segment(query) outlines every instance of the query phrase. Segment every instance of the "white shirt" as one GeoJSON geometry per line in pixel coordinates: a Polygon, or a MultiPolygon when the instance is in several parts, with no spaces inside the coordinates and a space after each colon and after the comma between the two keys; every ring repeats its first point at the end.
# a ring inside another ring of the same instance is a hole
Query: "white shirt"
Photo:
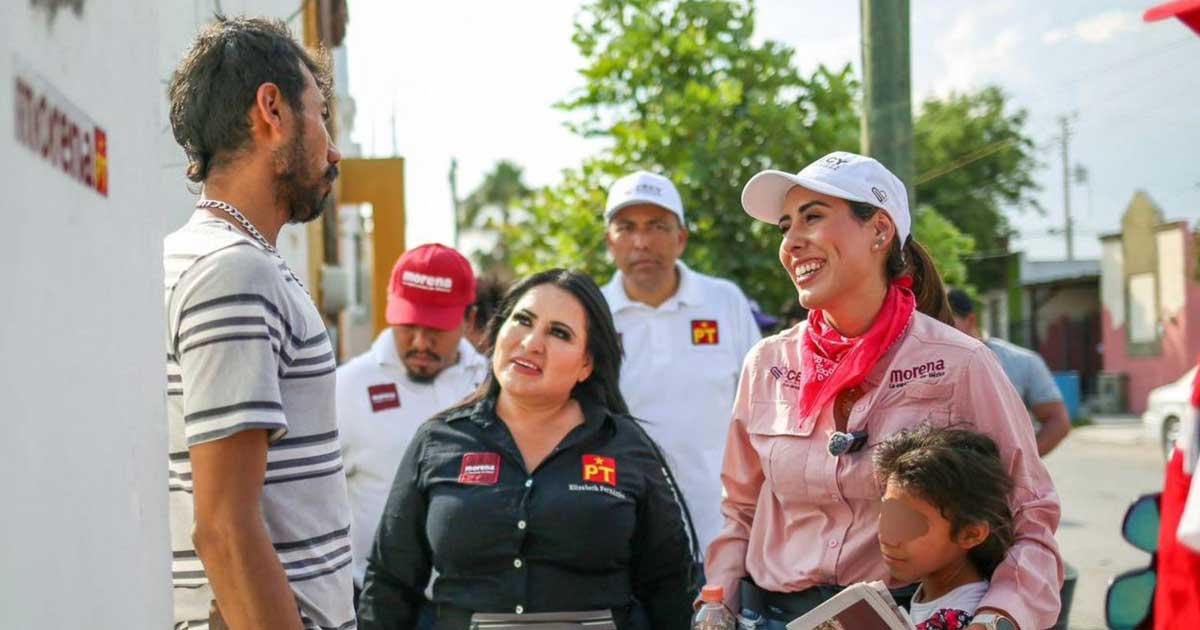
{"type": "Polygon", "coordinates": [[[748,302],[741,290],[729,281],[700,274],[677,261],[680,283],[676,294],[656,308],[629,299],[620,272],[603,288],[625,351],[619,384],[633,416],[644,421],[644,426],[663,451],[682,490],[694,520],[702,552],[722,528],[720,472],[737,384],[744,356],[761,337],[748,302]]]}
{"type": "Polygon", "coordinates": [[[392,328],[387,328],[377,337],[370,350],[337,369],[336,407],[351,508],[351,529],[354,582],[361,588],[368,555],[398,466],[416,430],[424,421],[456,404],[472,393],[485,377],[491,365],[465,339],[459,343],[459,361],[438,374],[432,383],[413,383],[397,353],[392,328]]]}
{"type": "Polygon", "coordinates": [[[989,583],[987,579],[962,585],[950,591],[937,599],[921,602],[917,601],[922,597],[923,586],[919,586],[912,599],[910,607],[910,617],[915,626],[928,620],[936,613],[941,610],[950,610],[961,611],[972,618],[988,589],[989,583]]]}

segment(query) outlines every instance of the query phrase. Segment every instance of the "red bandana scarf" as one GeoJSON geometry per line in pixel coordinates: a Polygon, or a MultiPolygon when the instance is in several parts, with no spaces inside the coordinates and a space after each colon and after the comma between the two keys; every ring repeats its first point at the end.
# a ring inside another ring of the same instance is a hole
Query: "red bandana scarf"
{"type": "Polygon", "coordinates": [[[800,384],[801,388],[800,421],[804,423],[836,398],[839,392],[857,386],[908,327],[915,309],[915,297],[911,290],[912,279],[905,275],[893,283],[886,294],[882,308],[867,332],[857,338],[845,338],[827,323],[823,310],[813,310],[809,315],[801,352],[800,384]]]}

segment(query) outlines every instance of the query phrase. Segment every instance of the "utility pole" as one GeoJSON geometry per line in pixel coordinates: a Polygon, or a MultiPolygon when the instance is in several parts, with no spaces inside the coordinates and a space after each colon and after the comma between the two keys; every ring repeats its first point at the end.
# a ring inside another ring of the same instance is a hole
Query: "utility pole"
{"type": "Polygon", "coordinates": [[[449,182],[452,199],[453,221],[453,242],[455,251],[460,249],[460,202],[457,193],[457,159],[452,156],[449,171],[449,182]]]}
{"type": "Polygon", "coordinates": [[[913,130],[911,106],[909,0],[861,0],[861,29],[864,96],[861,149],[863,153],[877,159],[893,172],[904,182],[908,192],[910,208],[914,208],[916,198],[913,153],[913,130]]]}
{"type": "Polygon", "coordinates": [[[1066,261],[1074,261],[1073,236],[1073,222],[1071,214],[1070,193],[1071,184],[1070,179],[1069,144],[1071,133],[1070,122],[1072,117],[1064,115],[1060,117],[1061,131],[1062,166],[1064,205],[1064,214],[1065,220],[1064,231],[1066,242],[1066,261]]]}

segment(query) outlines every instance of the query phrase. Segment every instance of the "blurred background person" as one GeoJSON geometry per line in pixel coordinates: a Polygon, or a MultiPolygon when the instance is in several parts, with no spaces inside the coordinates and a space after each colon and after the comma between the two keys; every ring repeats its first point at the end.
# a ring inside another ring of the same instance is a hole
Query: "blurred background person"
{"type": "Polygon", "coordinates": [[[465,399],[484,380],[489,363],[464,338],[468,306],[476,297],[475,277],[467,259],[453,249],[439,244],[426,244],[407,251],[397,261],[392,271],[385,316],[389,326],[378,335],[370,350],[339,367],[337,374],[337,414],[350,501],[356,596],[361,591],[367,556],[400,460],[421,423],[465,399]]]}
{"type": "Polygon", "coordinates": [[[467,311],[465,336],[477,351],[482,354],[486,354],[491,350],[487,346],[487,326],[490,319],[494,314],[508,287],[507,283],[496,277],[486,276],[479,279],[476,286],[476,298],[467,311]]]}
{"type": "Polygon", "coordinates": [[[981,341],[994,353],[1002,368],[1032,416],[1039,424],[1035,434],[1039,455],[1044,456],[1050,453],[1071,431],[1071,421],[1060,391],[1042,357],[1035,352],[1000,339],[981,334],[973,301],[967,293],[957,288],[951,288],[947,295],[956,328],[981,341]]]}
{"type": "Polygon", "coordinates": [[[640,171],[621,177],[610,187],[604,212],[607,248],[619,271],[603,289],[625,352],[620,384],[632,414],[645,422],[646,429],[666,453],[694,518],[698,546],[703,550],[720,528],[720,466],[737,380],[745,353],[762,337],[746,297],[734,283],[694,272],[680,260],[688,241],[682,201],[674,183],[661,175],[640,171]]]}
{"type": "Polygon", "coordinates": [[[421,426],[401,463],[369,558],[359,612],[362,630],[412,629],[430,571],[437,570],[432,589],[437,630],[465,630],[478,613],[509,614],[515,623],[534,613],[553,613],[556,619],[611,617],[620,630],[687,628],[693,567],[680,504],[657,447],[629,414],[618,386],[621,358],[616,331],[598,286],[585,274],[558,269],[538,273],[518,283],[507,295],[489,329],[492,368],[480,389],[465,402],[421,426]]]}

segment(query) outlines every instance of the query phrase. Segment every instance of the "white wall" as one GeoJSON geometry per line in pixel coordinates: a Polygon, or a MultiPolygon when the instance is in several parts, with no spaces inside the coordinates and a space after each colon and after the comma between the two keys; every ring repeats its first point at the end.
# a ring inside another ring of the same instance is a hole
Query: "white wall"
{"type": "Polygon", "coordinates": [[[161,629],[170,627],[170,556],[168,543],[161,238],[165,222],[155,159],[161,123],[158,108],[158,1],[84,0],[80,17],[66,7],[54,14],[26,0],[0,2],[0,182],[6,198],[0,235],[3,318],[0,322],[0,410],[4,430],[0,450],[0,628],[106,628],[161,629]],[[15,139],[15,76],[35,76],[83,116],[103,127],[108,134],[108,197],[68,176],[15,139]]]}

